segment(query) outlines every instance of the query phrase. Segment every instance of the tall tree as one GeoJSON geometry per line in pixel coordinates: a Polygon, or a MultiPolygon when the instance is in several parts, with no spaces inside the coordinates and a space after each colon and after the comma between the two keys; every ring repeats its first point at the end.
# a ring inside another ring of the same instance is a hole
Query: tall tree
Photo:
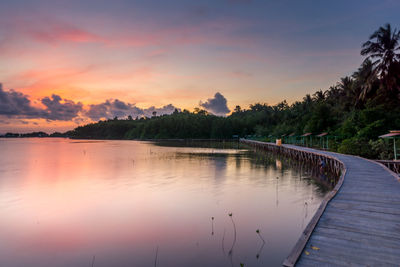
{"type": "Polygon", "coordinates": [[[391,24],[387,24],[383,27],[381,27],[371,35],[368,41],[363,44],[361,52],[361,55],[367,56],[366,60],[371,60],[374,67],[374,71],[379,78],[386,92],[391,91],[397,90],[396,85],[396,73],[391,70],[400,60],[400,46],[399,42],[400,36],[400,32],[396,29],[392,29],[391,24]]]}

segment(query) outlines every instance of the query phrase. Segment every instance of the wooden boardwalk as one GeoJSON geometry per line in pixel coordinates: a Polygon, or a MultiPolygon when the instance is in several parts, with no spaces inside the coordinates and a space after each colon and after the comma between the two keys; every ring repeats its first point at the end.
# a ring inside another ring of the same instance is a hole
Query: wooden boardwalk
{"type": "Polygon", "coordinates": [[[342,183],[336,194],[327,204],[324,211],[318,217],[312,225],[311,235],[303,240],[299,240],[291,254],[283,264],[287,266],[337,266],[400,266],[400,178],[381,164],[358,157],[288,145],[282,145],[288,148],[326,155],[337,159],[344,164],[346,170],[342,178],[342,183]]]}

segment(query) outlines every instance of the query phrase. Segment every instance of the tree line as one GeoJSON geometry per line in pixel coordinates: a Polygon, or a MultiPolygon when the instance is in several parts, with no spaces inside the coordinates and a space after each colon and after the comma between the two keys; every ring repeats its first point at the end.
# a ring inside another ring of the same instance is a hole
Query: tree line
{"type": "Polygon", "coordinates": [[[290,134],[299,136],[307,132],[315,134],[327,132],[338,140],[330,149],[344,153],[355,154],[372,158],[390,158],[392,152],[389,147],[388,141],[379,140],[378,136],[386,133],[391,130],[400,128],[400,32],[396,29],[392,29],[391,24],[386,24],[371,35],[368,41],[362,45],[361,54],[365,59],[361,65],[352,75],[341,78],[337,83],[324,91],[320,90],[311,95],[307,94],[303,99],[289,105],[285,100],[275,105],[269,105],[265,103],[256,103],[251,105],[246,110],[238,105],[228,117],[219,117],[211,114],[204,110],[197,108],[193,112],[175,110],[174,114],[143,118],[111,119],[78,127],[66,134],[71,137],[76,138],[109,139],[184,139],[231,138],[235,135],[244,137],[249,135],[261,139],[274,138],[290,134]]]}

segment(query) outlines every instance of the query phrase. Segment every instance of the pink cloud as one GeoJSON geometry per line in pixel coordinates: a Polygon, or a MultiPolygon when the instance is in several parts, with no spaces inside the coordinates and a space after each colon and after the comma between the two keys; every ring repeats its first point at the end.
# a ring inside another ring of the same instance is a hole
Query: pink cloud
{"type": "Polygon", "coordinates": [[[62,21],[54,19],[43,19],[41,20],[25,20],[15,21],[14,24],[15,29],[20,35],[27,36],[36,40],[47,43],[54,44],[60,42],[87,43],[104,42],[106,41],[103,38],[96,34],[88,31],[84,29],[62,21]]]}
{"type": "Polygon", "coordinates": [[[37,30],[31,32],[32,36],[37,39],[48,42],[53,42],[57,40],[71,42],[76,42],[80,43],[89,42],[95,42],[102,41],[100,37],[96,35],[70,25],[54,25],[49,28],[44,30],[37,30]]]}
{"type": "MultiPolygon", "coordinates": [[[[159,25],[148,23],[142,27],[136,28],[131,25],[117,25],[109,24],[108,27],[113,31],[109,31],[102,29],[90,30],[89,24],[84,24],[86,27],[77,26],[72,23],[49,17],[40,18],[30,18],[8,22],[13,29],[12,34],[14,38],[18,35],[23,37],[50,44],[56,44],[65,42],[78,43],[97,43],[111,47],[136,47],[155,46],[159,47],[198,44],[246,45],[251,45],[252,41],[229,34],[246,25],[246,22],[233,20],[219,19],[199,23],[190,25],[173,25],[160,27],[159,25]]],[[[101,19],[97,24],[102,24],[101,19]]]]}

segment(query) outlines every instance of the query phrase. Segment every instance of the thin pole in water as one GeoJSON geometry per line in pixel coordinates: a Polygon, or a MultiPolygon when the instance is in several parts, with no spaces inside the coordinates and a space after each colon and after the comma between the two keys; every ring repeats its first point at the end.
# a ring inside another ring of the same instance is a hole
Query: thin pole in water
{"type": "Polygon", "coordinates": [[[394,144],[394,155],[396,161],[397,159],[397,155],[396,142],[396,138],[393,138],[394,144]]]}
{"type": "Polygon", "coordinates": [[[157,265],[158,251],[158,247],[157,245],[155,257],[155,261],[154,266],[156,267],[157,265]]]}

